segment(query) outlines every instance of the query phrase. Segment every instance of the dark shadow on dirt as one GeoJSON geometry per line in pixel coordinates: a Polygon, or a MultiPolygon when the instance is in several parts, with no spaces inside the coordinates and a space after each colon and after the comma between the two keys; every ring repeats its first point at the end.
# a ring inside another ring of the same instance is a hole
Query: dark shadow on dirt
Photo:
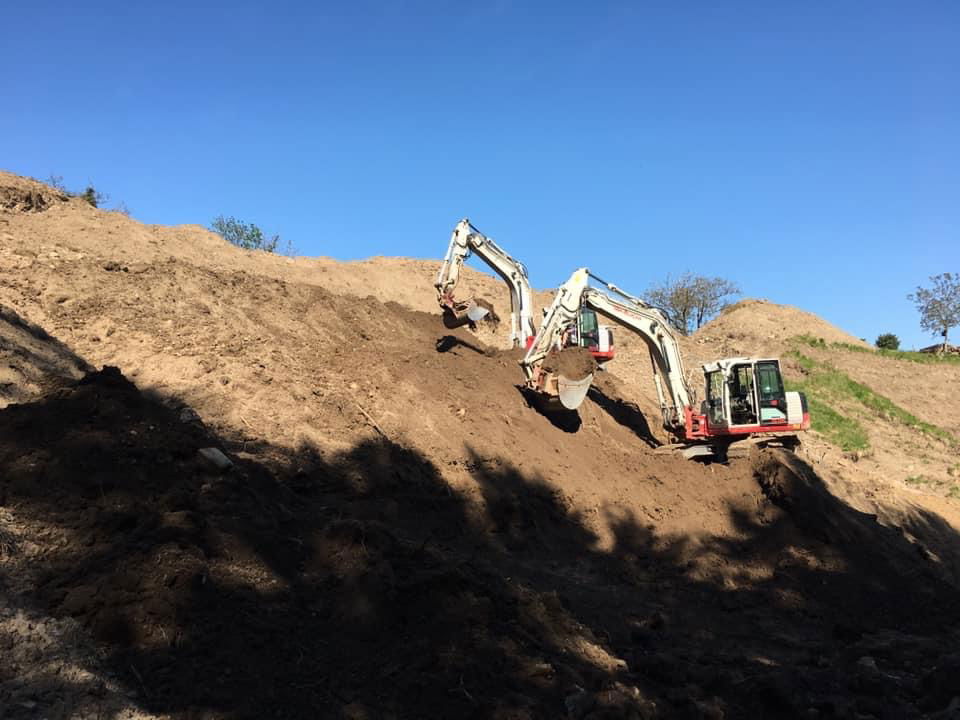
{"type": "Polygon", "coordinates": [[[522,395],[527,406],[535,410],[557,428],[568,433],[576,433],[582,425],[582,420],[577,410],[568,410],[559,405],[558,401],[546,399],[541,395],[522,386],[518,385],[517,390],[522,395]]]}
{"type": "Polygon", "coordinates": [[[62,343],[51,336],[41,327],[23,318],[12,309],[0,304],[0,367],[12,372],[13,380],[5,382],[0,374],[0,402],[9,403],[30,400],[32,393],[29,388],[36,385],[49,386],[61,377],[76,378],[93,368],[62,343]]]}
{"type": "MultiPolygon", "coordinates": [[[[754,462],[759,491],[750,501],[727,509],[740,531],[736,537],[658,535],[654,526],[614,509],[602,520],[614,533],[613,549],[601,549],[590,519],[573,510],[549,478],[532,477],[503,458],[469,453],[464,465],[479,489],[479,497],[456,492],[433,463],[415,451],[376,437],[336,454],[268,447],[254,457],[233,455],[233,467],[223,472],[197,454],[201,448],[239,449],[196,421],[182,422],[174,397],[163,403],[147,398],[116,370],[107,368],[36,402],[0,410],[0,503],[29,527],[42,528],[43,547],[16,570],[30,575],[33,587],[18,601],[35,616],[72,617],[100,644],[107,667],[144,710],[184,718],[590,718],[919,716],[920,709],[941,710],[950,700],[948,679],[960,598],[935,564],[900,534],[837,500],[807,465],[782,453],[763,453],[754,462]]],[[[0,671],[0,700],[9,718],[38,717],[68,679],[52,671],[27,681],[10,668],[0,671]]],[[[13,648],[16,638],[0,638],[0,648],[13,648]]]]}
{"type": "Polygon", "coordinates": [[[448,352],[458,347],[464,347],[478,354],[488,354],[488,351],[469,342],[452,335],[447,335],[440,338],[436,341],[436,351],[443,353],[448,352]]]}
{"type": "Polygon", "coordinates": [[[662,444],[653,434],[645,417],[636,404],[619,398],[611,398],[595,385],[588,390],[588,397],[609,414],[615,421],[631,430],[649,447],[658,447],[662,444]]]}

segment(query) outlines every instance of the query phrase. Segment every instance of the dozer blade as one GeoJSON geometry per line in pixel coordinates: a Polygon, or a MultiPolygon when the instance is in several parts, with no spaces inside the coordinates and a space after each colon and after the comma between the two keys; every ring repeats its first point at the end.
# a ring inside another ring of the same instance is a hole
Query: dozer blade
{"type": "Polygon", "coordinates": [[[561,375],[558,376],[557,381],[559,398],[562,406],[570,410],[575,410],[581,405],[587,394],[591,386],[593,377],[592,373],[582,379],[578,380],[571,380],[561,375]]]}

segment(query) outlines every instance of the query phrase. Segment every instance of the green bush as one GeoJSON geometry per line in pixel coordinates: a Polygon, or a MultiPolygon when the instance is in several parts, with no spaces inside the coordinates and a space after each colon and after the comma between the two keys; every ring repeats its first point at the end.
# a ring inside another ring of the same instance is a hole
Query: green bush
{"type": "Polygon", "coordinates": [[[875,342],[875,346],[879,349],[892,350],[899,350],[900,343],[899,339],[895,334],[889,333],[885,333],[878,336],[875,342]]]}
{"type": "Polygon", "coordinates": [[[109,198],[109,196],[99,191],[91,184],[87,186],[79,196],[95,208],[99,208],[102,203],[106,202],[109,198]]]}
{"type": "Polygon", "coordinates": [[[277,234],[268,239],[257,225],[240,221],[232,217],[227,218],[219,216],[211,223],[211,229],[233,245],[247,250],[263,250],[269,252],[276,252],[280,239],[277,234]]]}

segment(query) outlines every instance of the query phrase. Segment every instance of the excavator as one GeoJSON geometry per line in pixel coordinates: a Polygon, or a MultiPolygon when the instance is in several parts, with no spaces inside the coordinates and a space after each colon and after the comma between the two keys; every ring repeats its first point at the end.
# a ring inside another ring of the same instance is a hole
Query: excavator
{"type": "MultiPolygon", "coordinates": [[[[473,327],[492,312],[489,305],[473,298],[465,301],[456,299],[454,295],[464,261],[473,253],[485,262],[506,282],[510,291],[511,305],[511,345],[516,348],[530,348],[537,333],[534,321],[534,309],[531,288],[526,267],[503,249],[464,218],[454,228],[444,260],[434,284],[443,313],[445,327],[452,328],[468,325],[473,327]]],[[[615,357],[612,328],[599,324],[595,312],[584,307],[565,328],[565,345],[575,345],[588,348],[597,363],[603,363],[615,357]]]]}
{"type": "Polygon", "coordinates": [[[448,249],[434,285],[437,291],[445,326],[452,328],[468,324],[472,326],[487,316],[492,310],[474,299],[459,301],[453,297],[464,261],[473,253],[486,262],[509,286],[511,301],[511,342],[513,347],[528,347],[536,334],[533,316],[534,311],[531,288],[526,267],[503,250],[493,240],[482,233],[465,217],[454,227],[448,249]]]}
{"type": "Polygon", "coordinates": [[[525,375],[527,389],[570,410],[576,410],[585,398],[593,379],[592,373],[583,378],[567,378],[554,370],[544,369],[544,359],[558,349],[565,330],[585,307],[637,334],[648,346],[664,428],[677,440],[677,448],[687,458],[711,455],[724,457],[731,442],[753,436],[763,436],[790,448],[798,443],[795,433],[809,428],[810,420],[806,400],[802,392],[785,392],[778,360],[773,358],[736,357],[723,359],[703,365],[705,399],[697,408],[694,393],[687,383],[678,342],[675,333],[663,312],[594,275],[586,268],[580,268],[559,289],[540,329],[520,363],[525,375]],[[591,278],[604,286],[615,297],[589,285],[591,278]]]}

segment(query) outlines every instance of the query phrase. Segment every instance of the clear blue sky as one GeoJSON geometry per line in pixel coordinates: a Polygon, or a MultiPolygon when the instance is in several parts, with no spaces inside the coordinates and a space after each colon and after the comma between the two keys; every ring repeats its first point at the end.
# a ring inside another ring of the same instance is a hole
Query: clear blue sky
{"type": "Polygon", "coordinates": [[[368,2],[333,3],[29,2],[6,4],[0,29],[0,167],[43,179],[55,173],[77,189],[90,180],[145,223],[208,223],[218,214],[235,215],[291,240],[303,254],[352,259],[376,254],[439,257],[456,220],[466,215],[529,266],[535,286],[554,287],[580,264],[637,293],[657,279],[686,270],[734,278],[747,294],[804,307],[871,341],[882,331],[896,332],[907,346],[929,344],[905,295],[932,274],[960,270],[960,2],[831,3],[705,2],[540,3],[368,2]]]}

